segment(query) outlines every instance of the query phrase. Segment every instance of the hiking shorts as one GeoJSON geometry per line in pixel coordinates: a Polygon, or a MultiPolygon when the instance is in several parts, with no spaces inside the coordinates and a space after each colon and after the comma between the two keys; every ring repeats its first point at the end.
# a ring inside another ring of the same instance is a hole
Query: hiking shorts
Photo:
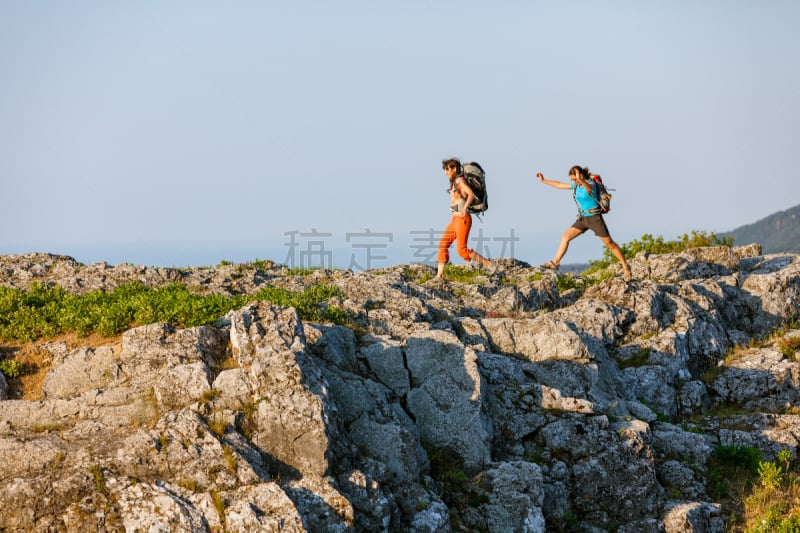
{"type": "Polygon", "coordinates": [[[585,216],[578,216],[578,217],[571,227],[580,230],[581,234],[590,228],[599,238],[609,237],[609,232],[602,215],[598,214],[599,215],[585,216]]]}

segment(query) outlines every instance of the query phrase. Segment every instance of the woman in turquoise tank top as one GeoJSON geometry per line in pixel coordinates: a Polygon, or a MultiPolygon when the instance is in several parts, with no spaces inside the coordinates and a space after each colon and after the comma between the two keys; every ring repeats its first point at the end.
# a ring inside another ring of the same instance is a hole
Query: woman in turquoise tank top
{"type": "Polygon", "coordinates": [[[626,282],[631,280],[631,271],[619,246],[612,240],[602,214],[594,212],[599,205],[595,199],[596,189],[587,168],[573,166],[569,173],[570,183],[547,179],[538,171],[537,176],[542,183],[560,189],[574,189],[574,195],[579,211],[578,218],[564,233],[553,260],[541,265],[541,267],[554,270],[558,270],[561,260],[567,251],[570,241],[582,234],[588,229],[592,229],[608,248],[623,267],[623,276],[626,282]]]}

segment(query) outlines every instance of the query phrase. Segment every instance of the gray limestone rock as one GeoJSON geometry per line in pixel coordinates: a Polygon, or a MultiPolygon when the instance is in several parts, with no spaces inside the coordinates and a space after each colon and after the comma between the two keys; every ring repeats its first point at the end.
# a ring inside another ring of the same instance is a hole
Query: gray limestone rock
{"type": "Polygon", "coordinates": [[[800,367],[784,345],[744,347],[796,317],[800,285],[800,258],[791,254],[762,255],[757,246],[700,248],[674,254],[640,254],[630,260],[636,280],[628,285],[615,276],[584,289],[558,293],[557,275],[516,261],[501,262],[502,275],[481,275],[468,282],[425,282],[431,268],[418,264],[358,273],[324,270],[298,274],[271,263],[192,269],[173,269],[99,263],[83,265],[69,257],[50,254],[0,255],[0,286],[24,289],[33,283],[56,284],[75,295],[137,282],[152,288],[180,282],[203,294],[254,294],[265,285],[299,291],[321,283],[334,285],[341,293],[327,302],[349,312],[344,324],[305,323],[295,309],[255,301],[222,317],[216,325],[190,328],[159,322],[129,329],[119,341],[83,346],[60,340],[41,343],[42,393],[34,400],[8,399],[6,379],[0,384],[0,531],[162,530],[189,531],[451,531],[468,528],[487,531],[723,532],[726,519],[706,491],[708,462],[716,446],[751,445],[772,461],[783,449],[798,454],[800,367]],[[715,409],[730,403],[746,412],[722,416],[715,409]]]}

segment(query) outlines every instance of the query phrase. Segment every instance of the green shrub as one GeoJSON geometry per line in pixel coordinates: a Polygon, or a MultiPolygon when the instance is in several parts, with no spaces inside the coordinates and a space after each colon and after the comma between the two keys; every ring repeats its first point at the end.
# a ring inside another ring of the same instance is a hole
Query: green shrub
{"type": "Polygon", "coordinates": [[[769,461],[765,462],[761,460],[758,467],[758,473],[760,481],[763,487],[770,489],[778,489],[783,482],[783,471],[776,463],[769,461]]]}
{"type": "Polygon", "coordinates": [[[15,379],[32,372],[33,369],[28,365],[22,362],[14,360],[0,360],[0,371],[6,378],[15,379]]]}
{"type": "MultiPolygon", "coordinates": [[[[632,257],[641,252],[647,252],[657,254],[681,252],[687,249],[708,246],[733,246],[733,237],[718,237],[714,232],[708,233],[704,231],[692,230],[691,234],[684,234],[674,240],[667,241],[661,236],[655,237],[650,234],[644,234],[641,238],[619,245],[626,259],[632,257]]],[[[590,261],[590,267],[584,274],[589,273],[606,268],[617,260],[608,248],[604,248],[602,259],[590,261]]]]}
{"type": "Polygon", "coordinates": [[[611,276],[607,275],[601,276],[596,276],[584,275],[585,273],[579,276],[576,276],[570,273],[567,273],[562,275],[557,275],[556,280],[556,285],[560,293],[574,289],[582,293],[584,291],[590,287],[597,284],[611,276]]]}
{"type": "Polygon", "coordinates": [[[762,452],[758,449],[750,446],[740,445],[721,445],[716,447],[712,455],[720,464],[743,469],[752,474],[757,473],[761,460],[762,452]]]}
{"type": "Polygon", "coordinates": [[[754,447],[739,445],[722,445],[716,447],[709,460],[709,467],[707,481],[709,494],[712,498],[719,499],[727,497],[731,494],[731,479],[737,483],[746,482],[755,478],[761,458],[761,451],[754,447]]]}
{"type": "Polygon", "coordinates": [[[753,486],[751,493],[742,498],[749,527],[744,530],[750,533],[800,533],[800,512],[797,505],[797,488],[800,481],[796,470],[792,468],[794,458],[792,452],[787,449],[783,449],[777,453],[775,462],[767,462],[759,461],[758,470],[759,483],[753,486]]]}
{"type": "Polygon", "coordinates": [[[563,292],[574,289],[580,290],[584,290],[585,286],[584,279],[570,274],[563,275],[558,275],[556,278],[556,284],[559,292],[563,292]]]}

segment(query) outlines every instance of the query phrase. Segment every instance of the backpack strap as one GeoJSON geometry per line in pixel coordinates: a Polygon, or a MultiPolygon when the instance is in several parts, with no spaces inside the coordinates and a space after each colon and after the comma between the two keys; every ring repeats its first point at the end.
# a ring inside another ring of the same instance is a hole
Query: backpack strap
{"type": "Polygon", "coordinates": [[[584,216],[598,214],[591,211],[595,209],[600,209],[599,196],[598,189],[598,185],[596,181],[592,180],[594,187],[595,195],[594,193],[594,197],[591,192],[588,193],[590,197],[596,202],[596,207],[591,210],[586,211],[581,209],[580,205],[577,200],[577,191],[578,185],[572,188],[573,194],[573,198],[576,204],[580,216],[584,216]]]}

